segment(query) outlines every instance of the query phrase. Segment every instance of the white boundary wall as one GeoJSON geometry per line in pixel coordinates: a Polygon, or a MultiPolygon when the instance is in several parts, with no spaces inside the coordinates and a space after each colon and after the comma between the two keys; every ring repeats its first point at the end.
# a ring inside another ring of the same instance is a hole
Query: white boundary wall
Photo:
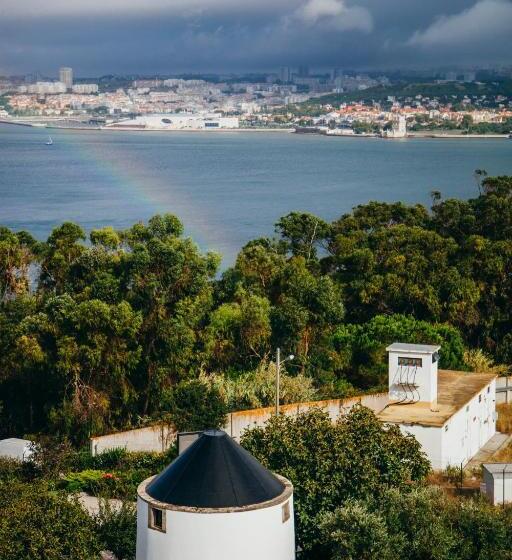
{"type": "MultiPolygon", "coordinates": [[[[94,455],[113,448],[123,448],[129,451],[146,451],[161,452],[166,450],[176,439],[176,431],[165,425],[157,425],[143,428],[93,437],[90,439],[91,453],[94,455]]],[[[366,395],[345,399],[339,399],[282,405],[280,409],[282,414],[294,416],[301,412],[305,412],[314,408],[319,408],[326,411],[334,422],[341,415],[346,414],[354,405],[359,403],[377,413],[381,411],[388,403],[388,393],[379,393],[378,394],[366,395]]],[[[228,414],[225,431],[238,441],[245,430],[255,426],[263,426],[268,419],[276,412],[274,407],[262,408],[235,412],[228,414]]]]}

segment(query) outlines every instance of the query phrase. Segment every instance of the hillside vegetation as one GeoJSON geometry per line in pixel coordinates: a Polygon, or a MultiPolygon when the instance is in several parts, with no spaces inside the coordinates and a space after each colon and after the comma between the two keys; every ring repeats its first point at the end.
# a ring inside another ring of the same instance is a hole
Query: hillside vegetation
{"type": "Polygon", "coordinates": [[[342,396],[383,387],[387,378],[385,346],[394,340],[442,344],[441,368],[471,369],[465,358],[469,349],[482,349],[488,364],[512,364],[512,177],[487,177],[481,169],[477,174],[477,196],[469,200],[446,199],[434,191],[432,208],[373,202],[358,207],[331,223],[310,214],[293,212],[277,221],[275,237],[252,240],[241,250],[234,266],[218,277],[219,256],[201,252],[191,239],[183,237],[183,226],[177,217],[164,214],[120,232],[109,227],[85,233],[77,224],[63,223],[42,243],[27,233],[0,228],[0,437],[48,431],[81,442],[93,433],[139,425],[150,419],[181,417],[185,409],[197,411],[200,419],[192,415],[183,426],[218,422],[229,408],[271,405],[272,362],[276,347],[297,357],[286,365],[284,401],[342,396]]]}

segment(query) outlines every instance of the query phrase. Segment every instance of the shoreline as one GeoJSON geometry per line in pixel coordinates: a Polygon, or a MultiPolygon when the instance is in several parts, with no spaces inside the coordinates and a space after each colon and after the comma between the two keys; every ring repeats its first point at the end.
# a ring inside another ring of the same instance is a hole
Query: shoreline
{"type": "MultiPolygon", "coordinates": [[[[140,128],[105,126],[58,126],[59,119],[55,119],[55,124],[51,122],[47,124],[39,121],[17,121],[4,119],[0,119],[0,124],[19,126],[49,130],[84,131],[89,131],[96,132],[100,131],[117,132],[148,132],[171,133],[253,133],[296,133],[295,128],[246,128],[242,127],[236,128],[212,129],[173,129],[151,128],[140,128]]],[[[396,138],[384,138],[377,135],[369,134],[339,135],[318,133],[314,132],[298,134],[339,138],[361,139],[362,138],[378,138],[386,140],[431,139],[509,139],[509,134],[455,134],[447,132],[409,132],[406,137],[396,138]]]]}

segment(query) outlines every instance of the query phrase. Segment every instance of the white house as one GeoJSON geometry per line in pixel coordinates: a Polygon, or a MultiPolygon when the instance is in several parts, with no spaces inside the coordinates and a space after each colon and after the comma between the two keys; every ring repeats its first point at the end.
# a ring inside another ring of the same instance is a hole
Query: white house
{"type": "Polygon", "coordinates": [[[211,430],[203,433],[160,474],[142,482],[138,489],[137,510],[137,537],[136,560],[295,560],[295,543],[293,505],[293,490],[291,482],[270,472],[222,430],[211,430]]]}
{"type": "Polygon", "coordinates": [[[496,386],[495,375],[444,370],[438,370],[439,346],[395,343],[387,348],[389,359],[389,403],[378,415],[383,422],[400,425],[402,432],[414,435],[427,455],[434,469],[443,469],[450,465],[456,466],[465,465],[496,432],[496,386]]]}

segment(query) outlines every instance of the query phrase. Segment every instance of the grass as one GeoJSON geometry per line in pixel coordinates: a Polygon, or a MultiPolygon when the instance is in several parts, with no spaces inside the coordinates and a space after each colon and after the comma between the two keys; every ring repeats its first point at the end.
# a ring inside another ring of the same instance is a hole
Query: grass
{"type": "Polygon", "coordinates": [[[499,432],[506,433],[512,433],[512,404],[498,404],[496,407],[498,414],[497,424],[496,427],[499,432]]]}
{"type": "Polygon", "coordinates": [[[502,449],[495,454],[492,459],[493,462],[507,463],[511,463],[512,461],[512,444],[509,444],[506,448],[502,449]]]}

